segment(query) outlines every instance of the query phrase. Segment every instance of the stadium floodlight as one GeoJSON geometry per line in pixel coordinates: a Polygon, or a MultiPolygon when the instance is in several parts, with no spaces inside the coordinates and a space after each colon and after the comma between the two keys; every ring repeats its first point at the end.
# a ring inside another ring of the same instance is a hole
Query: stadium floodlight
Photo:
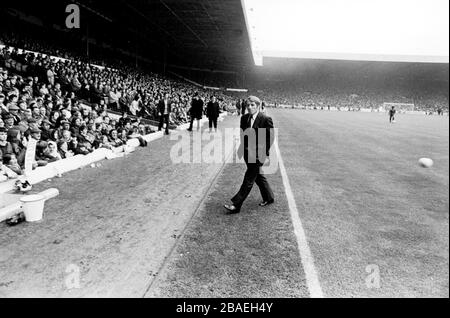
{"type": "Polygon", "coordinates": [[[226,91],[235,92],[248,92],[248,89],[242,89],[230,88],[226,88],[226,91]]]}
{"type": "Polygon", "coordinates": [[[372,61],[419,62],[449,63],[449,0],[285,0],[241,0],[254,59],[256,65],[262,65],[262,57],[271,57],[359,60],[372,61]]]}
{"type": "Polygon", "coordinates": [[[204,86],[203,85],[203,89],[218,90],[220,90],[220,88],[218,87],[204,86]]]}

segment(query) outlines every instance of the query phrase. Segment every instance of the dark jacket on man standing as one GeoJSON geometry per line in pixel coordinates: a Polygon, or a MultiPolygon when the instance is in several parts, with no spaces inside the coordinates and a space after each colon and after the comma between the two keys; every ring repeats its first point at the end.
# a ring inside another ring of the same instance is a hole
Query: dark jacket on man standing
{"type": "Polygon", "coordinates": [[[203,108],[204,104],[202,100],[200,98],[198,99],[193,99],[191,104],[190,113],[191,118],[198,119],[202,119],[203,115],[203,108]]]}
{"type": "MultiPolygon", "coordinates": [[[[166,100],[162,99],[158,102],[158,104],[157,108],[159,113],[161,113],[161,115],[164,115],[165,105],[165,101],[166,100]]],[[[171,101],[169,98],[167,101],[167,114],[170,114],[171,112],[171,101]]]]}
{"type": "Polygon", "coordinates": [[[254,120],[252,127],[249,127],[250,112],[241,117],[240,127],[245,134],[241,134],[241,142],[238,151],[239,157],[243,156],[246,163],[256,163],[262,166],[269,154],[270,149],[274,141],[273,123],[272,118],[259,111],[254,120]],[[255,134],[252,136],[249,131],[246,132],[247,129],[253,129],[255,134]]]}
{"type": "Polygon", "coordinates": [[[207,105],[207,117],[211,119],[218,118],[220,113],[220,109],[219,104],[218,102],[214,102],[210,101],[207,105]]]}

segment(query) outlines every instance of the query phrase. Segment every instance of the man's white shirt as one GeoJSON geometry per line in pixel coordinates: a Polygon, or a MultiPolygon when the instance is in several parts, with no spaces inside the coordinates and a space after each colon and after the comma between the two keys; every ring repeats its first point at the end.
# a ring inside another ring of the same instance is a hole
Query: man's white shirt
{"type": "Polygon", "coordinates": [[[259,111],[256,112],[256,113],[252,115],[251,122],[250,128],[251,127],[253,127],[254,122],[259,113],[259,111]]]}

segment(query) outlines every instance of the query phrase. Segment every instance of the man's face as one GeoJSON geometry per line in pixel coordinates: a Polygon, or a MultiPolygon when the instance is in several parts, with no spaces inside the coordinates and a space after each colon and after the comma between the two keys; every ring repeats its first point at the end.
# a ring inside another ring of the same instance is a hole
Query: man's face
{"type": "Polygon", "coordinates": [[[13,126],[14,123],[14,119],[13,118],[9,118],[5,120],[5,124],[8,126],[13,126]]]}
{"type": "Polygon", "coordinates": [[[55,152],[56,148],[54,144],[53,143],[49,143],[48,145],[48,149],[53,152],[54,150],[55,152]]]}
{"type": "Polygon", "coordinates": [[[258,108],[257,103],[253,101],[249,101],[249,105],[248,106],[249,112],[253,115],[257,112],[258,108]]]}
{"type": "Polygon", "coordinates": [[[70,140],[71,135],[70,131],[66,130],[64,130],[62,134],[62,135],[64,139],[64,140],[68,141],[66,140],[70,140]]]}
{"type": "Polygon", "coordinates": [[[18,105],[21,110],[24,111],[27,109],[27,104],[24,102],[20,102],[19,105],[18,105]]]}
{"type": "Polygon", "coordinates": [[[0,132],[0,142],[5,142],[7,139],[7,133],[5,132],[0,132]]]}
{"type": "Polygon", "coordinates": [[[38,107],[34,107],[32,110],[33,114],[38,115],[39,115],[40,111],[40,108],[38,107]]]}
{"type": "Polygon", "coordinates": [[[45,116],[47,111],[45,107],[41,107],[39,110],[40,114],[44,116],[45,116]]]}
{"type": "Polygon", "coordinates": [[[39,132],[35,133],[33,133],[32,132],[31,137],[36,140],[40,140],[41,136],[41,133],[39,132]]]}
{"type": "Polygon", "coordinates": [[[11,165],[15,165],[19,162],[17,162],[17,158],[13,155],[12,157],[11,155],[10,162],[9,164],[11,165]]]}

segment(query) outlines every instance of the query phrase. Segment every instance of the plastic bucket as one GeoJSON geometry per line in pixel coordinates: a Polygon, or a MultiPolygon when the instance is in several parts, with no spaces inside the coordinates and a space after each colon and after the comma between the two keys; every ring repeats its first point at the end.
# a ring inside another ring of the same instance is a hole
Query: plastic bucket
{"type": "Polygon", "coordinates": [[[42,220],[43,214],[44,205],[45,201],[45,197],[42,195],[30,195],[22,197],[20,199],[21,203],[22,201],[22,206],[25,216],[26,221],[29,222],[33,222],[37,221],[42,220]]]}

